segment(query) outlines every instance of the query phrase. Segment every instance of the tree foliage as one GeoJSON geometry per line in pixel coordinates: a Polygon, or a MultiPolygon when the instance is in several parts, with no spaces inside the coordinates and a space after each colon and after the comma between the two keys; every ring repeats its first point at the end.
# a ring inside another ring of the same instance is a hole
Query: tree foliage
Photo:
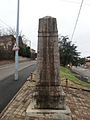
{"type": "Polygon", "coordinates": [[[77,67],[78,63],[79,55],[81,53],[77,52],[77,46],[74,44],[72,44],[72,40],[71,42],[67,36],[61,36],[63,37],[59,38],[59,47],[60,59],[60,63],[64,66],[68,65],[69,64],[76,65],[77,67]]]}
{"type": "Polygon", "coordinates": [[[31,54],[30,47],[25,44],[21,45],[18,47],[20,48],[19,51],[19,55],[21,56],[30,58],[31,56],[31,54]]]}
{"type": "MultiPolygon", "coordinates": [[[[31,49],[28,45],[27,43],[29,42],[30,44],[30,40],[28,40],[24,34],[23,35],[22,30],[19,34],[19,55],[23,57],[26,57],[31,58],[31,49]]],[[[6,28],[1,28],[0,26],[0,36],[7,36],[7,37],[11,35],[12,37],[13,35],[13,38],[17,39],[16,38],[16,32],[15,28],[10,28],[12,27],[6,28]]],[[[14,55],[15,52],[12,51],[13,44],[12,43],[10,47],[11,47],[10,51],[9,48],[7,51],[3,48],[0,47],[0,56],[3,56],[3,57],[0,58],[1,59],[2,58],[7,59],[5,58],[10,59],[12,59],[14,55]],[[6,52],[6,56],[4,57],[3,54],[5,54],[6,52]],[[8,56],[10,57],[7,57],[8,56]]],[[[15,44],[15,41],[14,42],[15,44]]]]}
{"type": "Polygon", "coordinates": [[[85,58],[79,58],[79,62],[78,60],[79,65],[85,65],[85,58]]]}

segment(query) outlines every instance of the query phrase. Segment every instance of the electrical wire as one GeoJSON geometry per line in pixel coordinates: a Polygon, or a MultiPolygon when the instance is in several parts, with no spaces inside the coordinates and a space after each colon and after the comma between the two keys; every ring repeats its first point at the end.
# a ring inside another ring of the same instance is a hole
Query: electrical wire
{"type": "MultiPolygon", "coordinates": [[[[69,3],[80,4],[80,2],[79,1],[67,0],[60,0],[60,1],[69,3]]],[[[90,6],[90,3],[85,3],[85,5],[90,6]]]]}
{"type": "Polygon", "coordinates": [[[77,25],[81,11],[84,0],[82,0],[81,3],[80,7],[77,18],[75,24],[71,38],[71,42],[72,40],[74,35],[77,25]]]}

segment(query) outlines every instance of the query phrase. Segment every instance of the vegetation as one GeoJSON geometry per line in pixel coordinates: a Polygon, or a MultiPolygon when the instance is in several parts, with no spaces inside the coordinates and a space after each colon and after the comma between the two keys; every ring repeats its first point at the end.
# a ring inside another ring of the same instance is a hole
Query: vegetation
{"type": "Polygon", "coordinates": [[[13,60],[14,58],[14,53],[10,52],[13,50],[11,48],[11,51],[4,50],[3,47],[0,47],[0,61],[3,60],[13,60]],[[11,53],[12,53],[12,54],[11,55],[11,53]]]}
{"type": "Polygon", "coordinates": [[[78,62],[78,66],[80,64],[81,65],[85,65],[85,58],[79,58],[78,62]]]}
{"type": "MultiPolygon", "coordinates": [[[[90,90],[90,84],[86,82],[79,80],[76,76],[78,75],[73,73],[72,74],[71,70],[66,67],[60,66],[60,72],[61,82],[62,86],[65,86],[66,84],[66,79],[68,79],[68,86],[71,87],[78,88],[79,89],[90,90]]],[[[36,78],[37,71],[35,70],[33,74],[33,80],[37,79],[36,78]]]]}
{"type": "Polygon", "coordinates": [[[20,48],[19,51],[19,55],[21,56],[30,58],[31,56],[30,47],[26,46],[28,45],[23,44],[23,47],[22,45],[18,47],[20,48]]]}
{"type": "Polygon", "coordinates": [[[77,86],[84,89],[89,89],[90,91],[90,84],[80,80],[76,77],[76,74],[74,74],[70,71],[71,70],[65,67],[61,66],[60,72],[61,76],[61,80],[65,82],[66,78],[70,81],[68,82],[72,84],[70,85],[74,85],[76,88],[77,86]]]}
{"type": "MultiPolygon", "coordinates": [[[[27,45],[28,40],[30,42],[29,40],[26,39],[25,35],[22,34],[22,32],[20,32],[19,37],[19,56],[31,58],[31,53],[30,49],[32,49],[27,45]]],[[[16,53],[12,51],[13,44],[10,45],[11,48],[6,51],[4,48],[4,46],[2,46],[2,49],[0,46],[0,55],[2,59],[2,60],[7,59],[14,59],[14,54],[16,53]],[[7,54],[6,55],[4,58],[3,54],[7,54]],[[8,54],[9,57],[7,57],[8,54]]],[[[12,35],[14,39],[16,36],[16,33],[15,28],[8,28],[6,29],[0,29],[0,36],[5,36],[8,35],[6,36],[12,35]]],[[[15,42],[14,40],[12,41],[15,42]]],[[[33,56],[35,56],[34,54],[33,56]]]]}
{"type": "Polygon", "coordinates": [[[67,36],[61,36],[63,37],[59,38],[59,49],[60,57],[60,61],[61,65],[65,66],[69,64],[76,65],[77,67],[78,63],[79,55],[81,53],[77,52],[77,47],[74,43],[73,45],[72,43],[67,36]]]}

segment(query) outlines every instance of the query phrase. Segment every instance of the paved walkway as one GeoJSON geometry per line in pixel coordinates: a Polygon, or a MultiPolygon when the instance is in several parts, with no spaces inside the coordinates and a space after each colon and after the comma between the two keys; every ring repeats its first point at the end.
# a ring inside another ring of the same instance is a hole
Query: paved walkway
{"type": "Polygon", "coordinates": [[[67,105],[69,106],[72,113],[73,120],[90,120],[90,92],[80,90],[74,89],[69,89],[69,93],[68,91],[66,102],[67,100],[67,105]]]}
{"type": "MultiPolygon", "coordinates": [[[[29,105],[32,98],[32,94],[34,90],[35,82],[27,81],[26,81],[22,88],[21,88],[17,94],[9,104],[4,110],[1,114],[0,119],[1,120],[25,120],[26,118],[26,110],[28,106],[29,105]]],[[[66,100],[67,104],[70,108],[72,112],[72,114],[73,120],[90,120],[90,92],[80,90],[69,88],[69,89],[66,96],[66,100]]],[[[36,118],[35,120],[37,120],[36,118]]]]}

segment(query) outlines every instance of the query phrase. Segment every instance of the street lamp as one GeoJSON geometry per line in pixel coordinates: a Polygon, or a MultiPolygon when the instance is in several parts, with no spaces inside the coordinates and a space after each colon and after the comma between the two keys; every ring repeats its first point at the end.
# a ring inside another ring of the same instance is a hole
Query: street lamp
{"type": "MultiPolygon", "coordinates": [[[[18,48],[19,45],[18,39],[19,33],[19,8],[20,0],[18,0],[17,3],[17,20],[16,33],[16,44],[18,48]]],[[[18,50],[16,50],[15,53],[15,80],[18,80],[18,50]]]]}

